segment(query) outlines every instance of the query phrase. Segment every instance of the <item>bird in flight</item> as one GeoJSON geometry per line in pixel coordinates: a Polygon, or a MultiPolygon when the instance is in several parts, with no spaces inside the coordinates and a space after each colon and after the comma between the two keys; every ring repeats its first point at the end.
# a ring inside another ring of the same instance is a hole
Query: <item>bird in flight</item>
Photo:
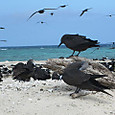
{"type": "Polygon", "coordinates": [[[4,27],[0,27],[0,29],[6,29],[4,27]]]}
{"type": "Polygon", "coordinates": [[[108,14],[110,15],[105,15],[109,17],[115,16],[115,14],[108,14]]]}
{"type": "Polygon", "coordinates": [[[29,17],[27,21],[36,14],[38,14],[36,13],[42,14],[47,10],[57,10],[59,8],[46,8],[39,10],[35,12],[29,17]]]}
{"type": "Polygon", "coordinates": [[[0,41],[5,42],[8,40],[0,40],[0,41]]]}
{"type": "Polygon", "coordinates": [[[69,5],[62,5],[57,8],[64,8],[69,5]]]}
{"type": "Polygon", "coordinates": [[[40,21],[36,23],[40,23],[43,24],[47,22],[40,21]]]}
{"type": "Polygon", "coordinates": [[[52,16],[55,14],[52,12],[49,14],[52,16]]]}
{"type": "Polygon", "coordinates": [[[88,8],[84,10],[83,10],[81,14],[79,15],[81,16],[86,12],[91,9],[93,8],[88,8]]]}

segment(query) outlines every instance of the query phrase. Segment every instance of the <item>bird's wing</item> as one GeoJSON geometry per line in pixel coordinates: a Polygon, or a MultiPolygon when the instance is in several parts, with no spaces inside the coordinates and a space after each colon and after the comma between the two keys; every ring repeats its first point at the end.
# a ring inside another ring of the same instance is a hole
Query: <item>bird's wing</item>
{"type": "Polygon", "coordinates": [[[74,48],[75,47],[76,47],[81,44],[88,43],[88,39],[87,41],[86,37],[77,35],[70,35],[70,37],[69,35],[67,39],[69,40],[66,40],[66,45],[67,45],[74,48]]]}
{"type": "Polygon", "coordinates": [[[0,40],[0,41],[5,42],[8,40],[0,40]]]}
{"type": "Polygon", "coordinates": [[[29,17],[27,21],[33,16],[37,13],[39,13],[39,11],[34,12],[30,17],[29,17]]]}
{"type": "Polygon", "coordinates": [[[83,15],[85,11],[81,11],[83,12],[79,15],[82,16],[83,15]]]}
{"type": "Polygon", "coordinates": [[[71,83],[75,85],[80,84],[90,79],[90,77],[87,73],[86,75],[83,71],[80,70],[83,70],[87,68],[89,66],[85,63],[87,62],[82,61],[78,61],[78,62],[73,63],[69,65],[67,65],[69,66],[65,68],[63,76],[64,74],[65,78],[67,78],[71,83]]]}
{"type": "Polygon", "coordinates": [[[86,69],[86,67],[87,69],[89,65],[88,62],[84,62],[80,68],[78,69],[81,71],[86,69]]]}
{"type": "Polygon", "coordinates": [[[67,81],[68,84],[76,86],[82,84],[84,82],[89,80],[90,78],[90,76],[86,76],[88,75],[83,72],[74,68],[75,69],[71,68],[73,69],[68,69],[64,71],[63,76],[62,78],[66,81],[67,81]]]}
{"type": "Polygon", "coordinates": [[[44,8],[44,10],[57,10],[59,8],[44,8]]]}
{"type": "Polygon", "coordinates": [[[0,29],[6,29],[4,27],[0,27],[0,29]]]}

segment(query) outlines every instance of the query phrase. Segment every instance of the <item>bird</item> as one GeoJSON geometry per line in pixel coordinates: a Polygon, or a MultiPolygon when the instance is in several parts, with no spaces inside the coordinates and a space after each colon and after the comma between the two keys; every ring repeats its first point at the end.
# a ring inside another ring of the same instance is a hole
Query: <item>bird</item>
{"type": "Polygon", "coordinates": [[[43,21],[40,21],[36,23],[39,23],[44,24],[44,23],[48,24],[47,23],[43,21]]]}
{"type": "Polygon", "coordinates": [[[0,41],[5,42],[8,40],[0,40],[0,41]]]}
{"type": "Polygon", "coordinates": [[[104,85],[103,85],[96,80],[95,79],[101,78],[107,76],[105,75],[94,75],[88,74],[83,72],[84,69],[85,71],[87,67],[88,68],[89,65],[88,62],[84,61],[78,61],[74,62],[66,67],[64,70],[63,75],[62,73],[62,78],[64,82],[70,85],[77,87],[74,93],[71,94],[72,97],[72,94],[76,94],[79,93],[80,90],[83,89],[91,91],[101,92],[109,95],[112,96],[112,95],[105,91],[103,90],[107,89],[111,89],[110,88],[104,85]]]}
{"type": "Polygon", "coordinates": [[[109,17],[115,16],[115,14],[108,14],[110,15],[105,15],[109,17]]]}
{"type": "Polygon", "coordinates": [[[52,12],[49,14],[52,16],[55,14],[52,12]]]}
{"type": "Polygon", "coordinates": [[[91,9],[93,8],[86,8],[88,9],[84,9],[80,15],[81,16],[86,12],[91,9]]]}
{"type": "Polygon", "coordinates": [[[0,29],[6,29],[4,27],[0,27],[0,29]]]}
{"type": "Polygon", "coordinates": [[[71,56],[69,57],[74,56],[72,55],[76,52],[74,51],[78,51],[77,57],[79,55],[81,51],[84,51],[89,48],[94,47],[99,47],[101,46],[96,44],[98,44],[98,41],[96,40],[87,39],[86,36],[84,36],[77,34],[66,34],[62,36],[60,44],[57,46],[60,47],[60,45],[64,43],[66,46],[68,48],[72,50],[73,50],[73,52],[71,56]]]}
{"type": "Polygon", "coordinates": [[[36,13],[42,14],[47,10],[57,10],[59,8],[43,8],[43,9],[36,11],[33,13],[32,12],[32,16],[31,14],[27,21],[31,18],[36,14],[38,14],[36,13]]]}
{"type": "Polygon", "coordinates": [[[62,5],[57,8],[64,8],[69,5],[62,5]]]}

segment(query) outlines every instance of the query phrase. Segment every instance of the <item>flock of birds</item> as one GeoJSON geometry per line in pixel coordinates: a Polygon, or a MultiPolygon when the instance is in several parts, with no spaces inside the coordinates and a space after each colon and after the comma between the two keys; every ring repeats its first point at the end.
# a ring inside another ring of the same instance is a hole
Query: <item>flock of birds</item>
{"type": "MultiPolygon", "coordinates": [[[[62,75],[62,79],[68,84],[77,87],[76,91],[73,93],[79,93],[80,89],[87,89],[93,91],[102,92],[107,94],[111,96],[113,96],[105,91],[103,90],[108,89],[110,88],[101,84],[98,81],[94,80],[101,77],[105,77],[107,75],[95,75],[87,74],[82,71],[83,70],[86,68],[87,68],[87,64],[84,62],[80,61],[79,63],[79,61],[72,64],[71,64],[66,68],[65,69],[63,74],[62,75]]],[[[59,43],[58,48],[61,44],[65,44],[67,48],[73,50],[72,57],[74,55],[75,51],[78,51],[77,57],[79,55],[81,51],[84,51],[88,49],[88,48],[95,47],[101,47],[98,45],[98,41],[96,40],[87,39],[86,36],[84,36],[76,34],[66,34],[62,36],[60,44],[59,43]]],[[[30,76],[33,76],[35,80],[36,79],[40,79],[39,76],[40,69],[42,73],[44,71],[41,68],[35,67],[31,60],[26,65],[21,63],[20,65],[20,63],[15,66],[13,70],[14,74],[14,79],[18,79],[19,81],[24,75],[24,79],[26,78],[30,79],[30,76]]],[[[46,12],[46,11],[50,11],[57,10],[60,8],[64,8],[68,6],[69,5],[62,5],[56,8],[44,8],[33,13],[32,13],[28,19],[28,20],[34,16],[36,14],[42,14],[46,12]]],[[[93,8],[87,8],[81,12],[80,16],[83,16],[84,13],[92,9],[93,8]]],[[[40,21],[42,22],[36,22],[42,24],[46,22],[40,21]]],[[[113,15],[114,14],[110,14],[109,17],[112,17],[113,15]]],[[[51,12],[50,15],[53,15],[53,12],[51,12]]],[[[2,26],[0,29],[4,29],[2,26]]],[[[49,75],[48,73],[48,76],[50,79],[49,75]]]]}
{"type": "MultiPolygon", "coordinates": [[[[31,18],[36,14],[42,14],[46,12],[47,11],[49,11],[58,10],[58,9],[67,7],[69,5],[62,5],[56,8],[44,8],[40,10],[36,11],[30,15],[30,16],[27,20],[27,21],[31,18]]],[[[84,13],[85,13],[92,9],[93,8],[87,8],[83,10],[82,11],[79,16],[80,16],[80,17],[84,15],[84,13]]],[[[115,16],[115,14],[108,14],[110,15],[105,15],[109,17],[115,16]]],[[[55,14],[52,12],[49,14],[52,16],[55,14]]],[[[41,25],[42,24],[45,22],[41,21],[41,25]]]]}

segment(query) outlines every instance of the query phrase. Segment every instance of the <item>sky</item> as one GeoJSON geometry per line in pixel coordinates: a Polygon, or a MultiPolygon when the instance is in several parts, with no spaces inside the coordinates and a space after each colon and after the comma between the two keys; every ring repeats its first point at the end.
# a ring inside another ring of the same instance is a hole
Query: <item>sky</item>
{"type": "Polygon", "coordinates": [[[111,17],[105,16],[111,14],[115,14],[115,0],[3,0],[1,1],[0,14],[0,27],[5,27],[5,29],[4,30],[0,30],[0,40],[7,40],[7,42],[0,42],[0,46],[2,47],[13,46],[27,46],[48,45],[58,45],[62,36],[65,34],[78,34],[83,35],[90,39],[97,40],[101,43],[110,43],[114,41],[115,41],[115,16],[111,17]],[[53,11],[54,14],[52,17],[50,14],[52,11],[47,11],[43,14],[38,14],[34,15],[28,22],[27,20],[32,13],[38,10],[45,8],[56,8],[61,5],[68,5],[67,7],[58,9],[58,10],[53,11]],[[87,8],[93,8],[87,12],[81,17],[79,16],[82,11],[83,10],[87,8]],[[47,23],[42,24],[38,23],[36,23],[40,21],[43,21],[47,23]]]}

